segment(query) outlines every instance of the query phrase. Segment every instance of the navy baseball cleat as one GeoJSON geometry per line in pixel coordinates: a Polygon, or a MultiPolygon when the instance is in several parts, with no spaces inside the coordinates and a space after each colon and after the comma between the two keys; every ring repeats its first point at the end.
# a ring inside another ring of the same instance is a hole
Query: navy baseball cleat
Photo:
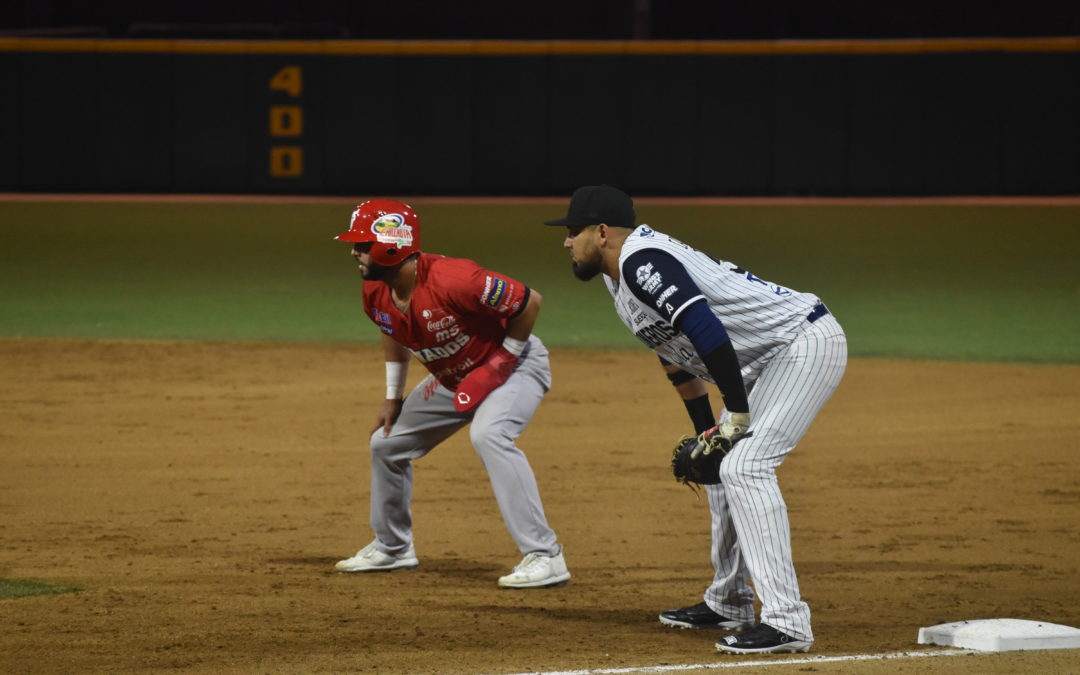
{"type": "Polygon", "coordinates": [[[692,606],[664,611],[659,614],[659,621],[665,625],[682,628],[699,629],[705,628],[731,630],[738,630],[749,626],[749,623],[728,618],[711,610],[704,601],[692,606]]]}
{"type": "Polygon", "coordinates": [[[752,629],[737,635],[731,635],[716,643],[717,651],[738,654],[804,653],[809,651],[813,641],[801,640],[786,634],[766,624],[762,623],[752,629]]]}

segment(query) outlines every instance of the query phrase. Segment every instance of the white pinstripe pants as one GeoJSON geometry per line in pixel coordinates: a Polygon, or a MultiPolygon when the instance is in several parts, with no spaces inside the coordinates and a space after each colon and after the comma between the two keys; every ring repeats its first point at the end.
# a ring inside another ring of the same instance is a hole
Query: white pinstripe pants
{"type": "Polygon", "coordinates": [[[799,639],[813,640],[809,606],[802,601],[792,558],[789,518],[776,476],[777,468],[805,434],[812,421],[838,386],[847,363],[847,342],[842,328],[830,313],[807,325],[804,332],[764,366],[755,382],[748,382],[752,437],[742,439],[720,465],[720,485],[707,486],[712,522],[714,580],[703,596],[710,608],[727,617],[753,622],[755,588],[762,604],[761,621],[799,639]]]}

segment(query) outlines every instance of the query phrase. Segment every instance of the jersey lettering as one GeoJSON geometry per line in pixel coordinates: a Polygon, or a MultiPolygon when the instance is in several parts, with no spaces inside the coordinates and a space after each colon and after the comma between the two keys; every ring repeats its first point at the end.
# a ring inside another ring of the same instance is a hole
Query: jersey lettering
{"type": "Polygon", "coordinates": [[[437,381],[443,380],[449,378],[460,376],[472,369],[475,365],[472,359],[466,358],[463,362],[433,373],[437,381]]]}
{"type": "Polygon", "coordinates": [[[471,338],[467,335],[462,333],[451,341],[443,345],[415,350],[410,350],[421,362],[426,363],[437,360],[447,358],[455,354],[459,351],[468,343],[471,338]]]}
{"type": "Polygon", "coordinates": [[[650,348],[656,348],[668,342],[677,335],[677,331],[669,324],[662,322],[655,322],[642,327],[635,332],[635,336],[650,348]]]}
{"type": "MultiPolygon", "coordinates": [[[[672,285],[663,291],[656,301],[656,305],[658,308],[662,306],[667,299],[674,293],[679,290],[677,285],[672,285]]],[[[670,315],[671,311],[669,308],[668,312],[670,315]]]]}
{"type": "MultiPolygon", "coordinates": [[[[426,329],[430,332],[436,332],[447,329],[453,326],[457,323],[456,317],[448,315],[436,320],[429,320],[426,325],[426,329]]],[[[424,309],[422,315],[425,319],[429,319],[435,314],[430,310],[424,309]]]]}
{"type": "Polygon", "coordinates": [[[460,327],[456,325],[452,325],[449,329],[436,331],[435,336],[435,340],[438,342],[445,342],[457,336],[460,332],[460,327]]]}

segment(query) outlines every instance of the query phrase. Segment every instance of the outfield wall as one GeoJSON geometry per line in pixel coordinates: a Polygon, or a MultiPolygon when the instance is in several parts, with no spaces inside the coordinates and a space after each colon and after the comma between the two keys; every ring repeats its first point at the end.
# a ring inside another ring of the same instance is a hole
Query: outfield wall
{"type": "Polygon", "coordinates": [[[1047,39],[760,42],[521,42],[217,41],[0,39],[0,81],[7,83],[0,107],[0,190],[334,194],[564,194],[581,184],[608,181],[640,195],[1037,195],[1080,193],[1080,38],[1047,39]]]}

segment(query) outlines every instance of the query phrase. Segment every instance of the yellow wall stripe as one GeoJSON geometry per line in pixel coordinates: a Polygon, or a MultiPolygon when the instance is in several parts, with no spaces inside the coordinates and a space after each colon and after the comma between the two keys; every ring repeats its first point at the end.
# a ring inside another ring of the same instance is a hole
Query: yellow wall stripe
{"type": "Polygon", "coordinates": [[[423,40],[407,41],[385,40],[287,40],[271,41],[235,40],[99,39],[75,38],[0,38],[0,52],[195,53],[199,54],[374,55],[578,55],[601,54],[679,55],[684,54],[889,54],[1005,51],[1012,52],[1080,52],[1080,36],[1037,38],[980,38],[860,40],[699,41],[595,41],[423,40]]]}

